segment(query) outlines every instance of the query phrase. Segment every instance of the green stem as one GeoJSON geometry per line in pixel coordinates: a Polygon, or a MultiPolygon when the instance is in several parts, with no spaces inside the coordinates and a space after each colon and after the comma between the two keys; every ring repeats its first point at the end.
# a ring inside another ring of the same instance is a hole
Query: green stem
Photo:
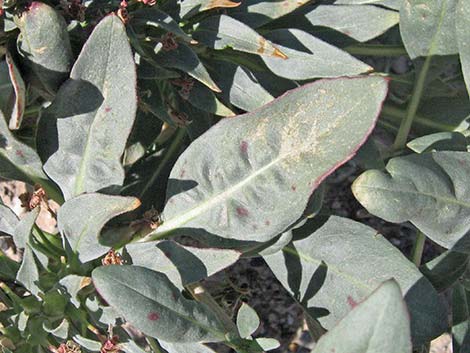
{"type": "Polygon", "coordinates": [[[427,56],[417,78],[411,99],[407,109],[406,115],[404,120],[402,120],[401,124],[394,143],[393,148],[395,150],[400,150],[404,148],[414,119],[420,103],[423,94],[426,77],[430,67],[432,56],[427,56]]]}
{"type": "Polygon", "coordinates": [[[415,243],[412,252],[412,260],[414,264],[418,267],[421,265],[422,257],[423,254],[426,237],[421,231],[418,231],[416,237],[415,243]]]}
{"type": "Polygon", "coordinates": [[[59,257],[63,255],[65,255],[65,253],[62,249],[57,247],[56,244],[53,244],[38,226],[35,223],[33,230],[33,235],[35,235],[36,240],[46,247],[59,257]]]}
{"type": "Polygon", "coordinates": [[[400,45],[387,45],[365,44],[359,44],[355,45],[351,45],[343,49],[348,53],[353,55],[368,56],[400,56],[407,55],[406,49],[400,45]]]}
{"type": "Polygon", "coordinates": [[[176,135],[170,146],[166,152],[164,157],[158,167],[153,174],[142,190],[139,194],[138,198],[141,199],[147,192],[149,188],[153,185],[165,166],[168,162],[179,150],[180,146],[183,141],[186,134],[185,129],[180,129],[176,134],[176,135]]]}
{"type": "Polygon", "coordinates": [[[154,353],[163,353],[163,352],[162,348],[158,342],[158,341],[153,338],[146,335],[147,336],[145,336],[148,343],[153,352],[154,353]]]}
{"type": "Polygon", "coordinates": [[[236,326],[231,319],[219,304],[215,300],[205,288],[199,283],[194,283],[186,286],[186,288],[197,301],[202,303],[206,305],[216,316],[220,321],[229,337],[233,339],[240,338],[237,327],[236,326]]]}

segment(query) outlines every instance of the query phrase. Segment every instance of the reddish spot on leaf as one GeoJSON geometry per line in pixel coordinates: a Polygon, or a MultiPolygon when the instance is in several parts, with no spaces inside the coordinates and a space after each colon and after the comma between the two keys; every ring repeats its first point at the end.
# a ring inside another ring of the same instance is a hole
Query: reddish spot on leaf
{"type": "Polygon", "coordinates": [[[465,165],[465,161],[461,160],[458,160],[459,164],[463,166],[465,165]]]}
{"type": "Polygon", "coordinates": [[[148,319],[152,321],[155,321],[159,319],[160,317],[158,313],[154,312],[150,312],[148,315],[148,319]]]}
{"type": "Polygon", "coordinates": [[[185,169],[182,169],[180,173],[180,176],[178,177],[183,178],[186,172],[185,169]]]}
{"type": "Polygon", "coordinates": [[[272,223],[268,220],[266,220],[265,223],[266,226],[268,226],[272,223]]]}
{"type": "Polygon", "coordinates": [[[243,154],[247,154],[248,146],[248,142],[244,141],[243,140],[240,144],[240,152],[243,154]]]}
{"type": "Polygon", "coordinates": [[[351,296],[348,296],[347,299],[347,301],[349,305],[351,308],[355,308],[358,304],[351,296]]]}
{"type": "Polygon", "coordinates": [[[113,109],[112,108],[108,107],[105,107],[105,112],[109,112],[113,109]]]}
{"type": "Polygon", "coordinates": [[[24,158],[24,155],[22,151],[20,150],[16,150],[16,155],[20,157],[24,158]]]}
{"type": "Polygon", "coordinates": [[[296,191],[296,185],[292,185],[291,188],[292,191],[296,191]]]}
{"type": "Polygon", "coordinates": [[[236,210],[238,216],[243,217],[249,216],[248,215],[249,213],[247,209],[243,207],[237,207],[236,210]]]}

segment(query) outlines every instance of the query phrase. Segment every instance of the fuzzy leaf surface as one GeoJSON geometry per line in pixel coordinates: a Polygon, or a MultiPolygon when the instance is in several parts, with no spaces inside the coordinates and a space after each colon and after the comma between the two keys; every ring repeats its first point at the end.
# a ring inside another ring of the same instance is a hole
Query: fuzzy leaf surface
{"type": "Polygon", "coordinates": [[[320,338],[312,353],[371,353],[375,352],[388,353],[412,353],[409,316],[399,286],[394,280],[389,280],[384,283],[345,317],[337,326],[320,338]]]}
{"type": "Polygon", "coordinates": [[[400,30],[402,39],[409,56],[413,59],[420,56],[437,55],[449,55],[458,53],[458,49],[456,31],[456,19],[455,19],[457,0],[415,0],[411,1],[403,1],[400,10],[400,30]]]}
{"type": "Polygon", "coordinates": [[[136,243],[127,245],[126,248],[131,258],[134,265],[141,266],[164,273],[171,281],[174,285],[181,289],[185,285],[199,281],[208,277],[235,263],[239,258],[241,254],[239,251],[210,248],[206,249],[180,245],[173,241],[159,241],[161,242],[136,243]]]}
{"type": "Polygon", "coordinates": [[[266,37],[274,43],[288,58],[284,59],[273,57],[262,57],[269,69],[278,76],[294,80],[303,80],[311,78],[349,76],[355,75],[372,70],[370,66],[358,60],[349,54],[321,40],[314,37],[308,33],[297,29],[279,29],[269,33],[266,37]]]}
{"type": "Polygon", "coordinates": [[[305,15],[308,20],[315,26],[320,26],[332,28],[360,42],[365,42],[382,34],[392,27],[398,24],[399,20],[399,16],[398,12],[370,5],[354,5],[350,6],[321,5],[305,15]]]}
{"type": "Polygon", "coordinates": [[[22,34],[18,38],[18,48],[23,57],[49,93],[55,93],[62,82],[66,79],[73,61],[73,56],[67,29],[67,25],[64,19],[60,14],[47,4],[35,1],[31,3],[27,9],[19,16],[14,19],[22,34]]]}
{"type": "Polygon", "coordinates": [[[456,17],[455,21],[457,40],[462,70],[463,72],[468,92],[470,92],[470,43],[469,39],[470,33],[470,0],[457,0],[456,17]]]}
{"type": "Polygon", "coordinates": [[[129,321],[133,325],[147,335],[169,342],[183,342],[219,341],[224,340],[225,331],[219,322],[208,308],[197,302],[188,300],[181,295],[179,289],[172,284],[164,274],[140,266],[116,265],[95,268],[92,275],[95,286],[103,298],[129,321]]]}
{"type": "Polygon", "coordinates": [[[44,152],[44,157],[50,156],[44,167],[45,171],[60,187],[66,200],[85,192],[92,192],[109,187],[122,185],[124,178],[124,171],[120,160],[125,148],[127,139],[134,122],[137,104],[135,64],[123,23],[116,15],[109,15],[98,24],[85,44],[73,68],[69,79],[61,88],[55,100],[41,119],[44,125],[42,132],[49,135],[43,145],[50,146],[51,150],[44,152]]]}
{"type": "Polygon", "coordinates": [[[468,233],[470,229],[470,188],[467,182],[470,176],[470,156],[468,152],[431,152],[394,158],[387,163],[386,172],[375,170],[368,170],[357,178],[352,187],[354,195],[358,200],[369,212],[390,222],[399,223],[409,221],[430,238],[445,248],[470,253],[470,237],[468,233]]]}
{"type": "Polygon", "coordinates": [[[387,81],[379,76],[318,81],[293,90],[264,107],[253,112],[235,118],[222,120],[199,138],[181,155],[172,170],[167,191],[167,203],[163,212],[164,223],[149,238],[156,237],[180,228],[193,234],[200,229],[224,238],[265,242],[281,233],[301,216],[312,192],[324,178],[352,157],[371,132],[387,91],[387,81]],[[352,123],[356,127],[351,130],[352,123]]]}
{"type": "Polygon", "coordinates": [[[0,233],[4,233],[13,236],[14,232],[15,229],[19,222],[19,220],[15,213],[8,206],[4,205],[1,199],[0,200],[0,233]]]}
{"type": "Polygon", "coordinates": [[[237,314],[236,324],[241,337],[243,338],[247,338],[255,332],[258,328],[260,324],[260,320],[258,315],[255,310],[246,303],[242,303],[242,304],[237,314]]]}
{"type": "Polygon", "coordinates": [[[379,284],[388,279],[393,278],[398,282],[405,296],[411,318],[411,330],[414,344],[418,345],[440,334],[445,328],[445,320],[446,314],[437,293],[429,282],[410,261],[405,258],[395,247],[373,229],[348,219],[332,216],[329,220],[306,238],[295,240],[280,252],[264,257],[265,261],[282,284],[307,310],[317,312],[318,321],[327,329],[331,329],[352,309],[375,289],[379,284]]]}
{"type": "Polygon", "coordinates": [[[106,223],[113,218],[119,215],[133,210],[140,206],[140,201],[133,197],[110,196],[102,194],[93,193],[78,196],[64,203],[58,213],[58,226],[59,230],[67,239],[71,247],[72,251],[76,252],[81,262],[86,262],[94,259],[104,254],[109,248],[99,244],[98,240],[98,236],[101,230],[106,223]]]}

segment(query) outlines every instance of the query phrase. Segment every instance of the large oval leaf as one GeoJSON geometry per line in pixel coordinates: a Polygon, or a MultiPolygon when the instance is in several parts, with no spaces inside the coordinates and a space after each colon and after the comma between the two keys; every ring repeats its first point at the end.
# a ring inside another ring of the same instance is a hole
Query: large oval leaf
{"type": "Polygon", "coordinates": [[[123,22],[116,16],[110,14],[97,25],[85,45],[71,72],[70,78],[61,88],[54,102],[41,119],[43,127],[39,136],[49,134],[45,141],[39,141],[45,159],[50,156],[44,167],[45,171],[60,187],[66,199],[85,192],[93,192],[108,187],[121,185],[124,178],[124,171],[120,160],[126,145],[126,141],[134,121],[137,103],[135,65],[123,22]]]}
{"type": "Polygon", "coordinates": [[[168,232],[182,228],[201,229],[225,238],[263,242],[275,237],[302,215],[310,195],[325,177],[353,156],[372,130],[387,90],[387,81],[381,77],[362,77],[319,81],[291,91],[273,102],[254,112],[222,121],[192,143],[176,163],[171,173],[167,193],[168,201],[163,212],[164,222],[149,238],[158,237],[168,232]]]}
{"type": "Polygon", "coordinates": [[[362,303],[348,314],[340,323],[329,332],[320,338],[312,353],[372,353],[376,352],[387,353],[411,353],[412,349],[410,335],[409,319],[407,309],[402,298],[400,288],[395,281],[389,280],[383,284],[362,303]]]}
{"type": "Polygon", "coordinates": [[[376,170],[369,170],[357,178],[352,187],[354,195],[369,212],[390,222],[399,223],[409,221],[434,241],[446,248],[470,253],[470,237],[468,233],[470,229],[470,189],[467,184],[470,177],[470,154],[466,152],[433,152],[396,158],[389,161],[386,167],[387,173],[376,170]]]}
{"type": "Polygon", "coordinates": [[[18,37],[18,47],[26,62],[32,69],[46,89],[50,93],[54,93],[66,78],[71,66],[73,59],[72,51],[67,30],[67,25],[63,17],[51,7],[45,3],[33,1],[29,6],[22,14],[15,18],[15,21],[22,33],[18,37]]]}
{"type": "Polygon", "coordinates": [[[208,308],[197,302],[188,300],[181,295],[179,290],[172,284],[164,274],[137,266],[117,266],[99,267],[93,271],[92,276],[95,286],[103,298],[120,313],[134,326],[146,334],[163,340],[167,342],[211,342],[224,340],[225,332],[221,324],[208,308]]]}
{"type": "Polygon", "coordinates": [[[140,206],[140,201],[133,197],[124,197],[92,193],[78,196],[64,203],[58,213],[58,227],[60,232],[65,236],[69,243],[72,250],[77,253],[80,261],[85,262],[92,260],[104,254],[110,248],[99,244],[98,240],[98,236],[101,230],[106,223],[113,218],[119,215],[133,210],[140,206]]]}
{"type": "Polygon", "coordinates": [[[455,15],[457,0],[415,0],[413,1],[403,1],[400,10],[400,30],[402,39],[409,56],[413,59],[420,56],[437,55],[445,55],[456,54],[458,51],[455,21],[455,15]]]}
{"type": "MultiPolygon", "coordinates": [[[[404,294],[411,317],[411,330],[414,344],[419,345],[442,333],[446,328],[446,313],[435,290],[429,282],[410,261],[405,258],[397,249],[373,229],[348,219],[336,217],[330,217],[327,222],[307,237],[300,240],[295,240],[280,252],[264,257],[271,270],[290,293],[310,312],[314,314],[325,328],[330,329],[352,309],[359,302],[369,295],[380,283],[393,277],[399,284],[404,294]]],[[[294,229],[294,240],[297,233],[294,229]]],[[[300,227],[299,234],[304,231],[300,227]]]]}

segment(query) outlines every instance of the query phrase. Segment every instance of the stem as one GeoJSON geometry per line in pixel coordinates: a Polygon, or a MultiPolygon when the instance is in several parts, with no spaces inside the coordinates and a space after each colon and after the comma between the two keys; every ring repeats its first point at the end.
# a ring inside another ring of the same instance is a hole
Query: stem
{"type": "Polygon", "coordinates": [[[400,45],[387,45],[365,44],[359,44],[355,45],[351,45],[343,49],[348,53],[353,55],[368,56],[400,56],[407,55],[406,49],[400,45]]]}
{"type": "Polygon", "coordinates": [[[408,106],[405,118],[401,123],[400,127],[395,140],[393,147],[394,150],[400,150],[404,148],[415,116],[418,109],[421,98],[423,94],[426,77],[430,67],[432,56],[430,55],[426,57],[426,58],[418,76],[416,81],[411,100],[408,106]]]}
{"type": "Polygon", "coordinates": [[[323,336],[326,332],[326,331],[316,319],[312,318],[310,314],[304,309],[304,314],[308,329],[311,334],[314,341],[317,343],[321,336],[323,336]]]}
{"type": "Polygon", "coordinates": [[[423,254],[426,237],[421,231],[417,231],[416,238],[414,246],[412,252],[412,260],[414,264],[418,267],[421,265],[422,257],[423,254]]]}
{"type": "Polygon", "coordinates": [[[200,283],[194,283],[186,286],[186,288],[197,301],[204,304],[213,311],[216,316],[221,322],[223,326],[227,333],[232,337],[229,338],[239,338],[238,330],[236,326],[231,319],[223,309],[214,299],[200,283]]]}
{"type": "Polygon", "coordinates": [[[174,155],[178,151],[180,146],[184,139],[186,133],[185,129],[180,129],[177,133],[160,164],[142,190],[139,194],[138,198],[141,199],[146,194],[148,190],[154,183],[156,179],[160,174],[165,166],[168,162],[174,155]]]}
{"type": "Polygon", "coordinates": [[[163,353],[162,347],[159,345],[158,341],[157,341],[153,338],[146,335],[145,337],[150,347],[154,353],[163,353]]]}

